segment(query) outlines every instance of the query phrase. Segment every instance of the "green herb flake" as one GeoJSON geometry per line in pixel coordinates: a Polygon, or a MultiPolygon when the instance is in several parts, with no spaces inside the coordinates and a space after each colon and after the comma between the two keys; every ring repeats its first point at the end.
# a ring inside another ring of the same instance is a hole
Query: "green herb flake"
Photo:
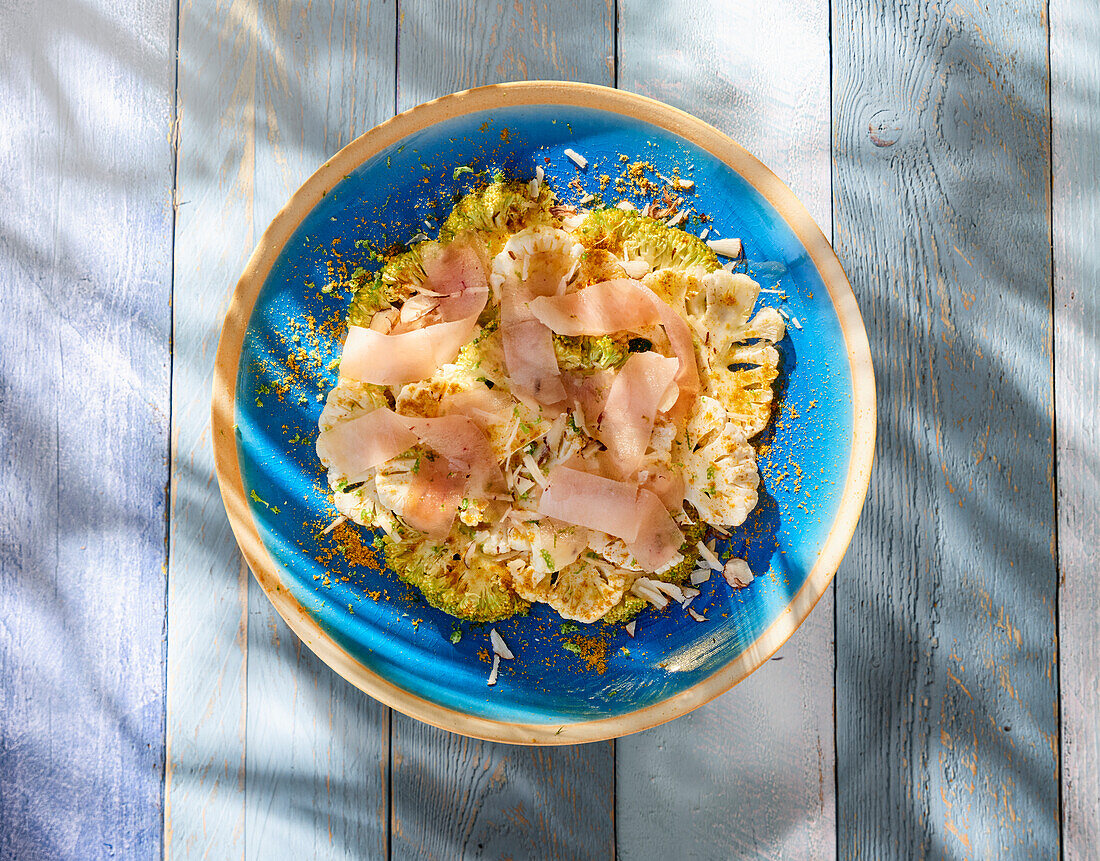
{"type": "Polygon", "coordinates": [[[571,641],[562,644],[562,648],[573,653],[579,655],[581,654],[581,647],[577,644],[571,641]]]}

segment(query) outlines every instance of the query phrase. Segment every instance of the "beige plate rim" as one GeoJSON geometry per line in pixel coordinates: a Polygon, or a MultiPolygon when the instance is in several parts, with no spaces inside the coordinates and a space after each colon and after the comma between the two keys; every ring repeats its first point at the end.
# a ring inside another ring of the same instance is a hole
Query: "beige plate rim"
{"type": "Polygon", "coordinates": [[[247,563],[278,612],[305,644],[345,679],[388,706],[431,725],[480,739],[519,744],[569,744],[617,738],[655,726],[688,712],[727,691],[766,661],[793,633],[827,589],[850,542],[866,494],[873,457],[876,424],[875,385],[868,340],[853,292],[836,256],[822,232],[796,197],[769,169],[726,135],[685,112],[645,97],[596,85],[551,81],[530,81],[498,84],[455,93],[415,107],[368,131],[335,154],[294,194],[262,236],[235,289],[219,341],[213,382],[212,429],[216,473],[231,526],[247,563]],[[625,115],[661,127],[698,145],[733,168],[776,208],[808,251],[830,293],[845,340],[853,385],[853,436],[849,468],[836,519],[806,581],[782,613],[742,655],[697,684],[661,702],[626,714],[571,724],[523,724],[494,721],[448,709],[418,697],[363,666],[334,642],[282,583],[277,568],[260,539],[243,487],[234,430],[236,376],[247,324],[259,292],[281,249],[307,213],[346,175],[365,160],[412,133],[457,115],[512,106],[550,104],[598,109],[625,115]]]}

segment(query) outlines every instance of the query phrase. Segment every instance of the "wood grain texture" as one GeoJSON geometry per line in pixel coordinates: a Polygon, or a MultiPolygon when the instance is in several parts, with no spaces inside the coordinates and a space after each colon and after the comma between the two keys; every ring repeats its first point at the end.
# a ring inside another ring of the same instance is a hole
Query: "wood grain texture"
{"type": "Polygon", "coordinates": [[[384,851],[388,716],[386,710],[347,685],[302,648],[277,617],[239,559],[213,476],[208,419],[214,350],[230,292],[261,232],[292,192],[328,155],[388,114],[393,101],[395,12],[392,2],[311,9],[306,2],[239,3],[193,2],[180,7],[180,124],[173,386],[174,439],[170,585],[168,738],[171,755],[166,823],[169,857],[319,857],[376,856],[384,851]]]}
{"type": "MultiPolygon", "coordinates": [[[[247,858],[347,859],[385,857],[388,833],[389,710],[337,676],[290,631],[253,578],[249,586],[245,843],[247,858]]],[[[394,1],[317,6],[301,0],[267,0],[258,4],[258,43],[264,47],[258,56],[255,173],[252,185],[257,230],[262,230],[293,192],[331,155],[358,135],[392,115],[394,98],[396,13],[394,1]]]]}
{"type": "MultiPolygon", "coordinates": [[[[613,853],[613,745],[609,743],[548,749],[523,748],[470,740],[419,723],[395,712],[392,717],[392,749],[391,852],[394,859],[522,858],[561,859],[610,858],[613,853]]],[[[513,79],[562,78],[612,84],[612,22],[610,4],[584,0],[558,3],[526,3],[466,2],[447,4],[400,2],[398,49],[398,105],[400,110],[459,89],[513,79]]]]}
{"type": "Polygon", "coordinates": [[[880,385],[878,446],[867,506],[837,583],[838,848],[843,857],[902,858],[1057,857],[1059,847],[1055,596],[1048,78],[1045,3],[868,4],[839,0],[833,4],[834,242],[863,308],[880,385]]]}
{"type": "Polygon", "coordinates": [[[256,155],[256,83],[259,48],[255,21],[242,6],[197,1],[180,4],[179,39],[175,272],[173,298],[172,437],[167,676],[167,768],[165,818],[165,854],[167,858],[238,858],[244,855],[248,573],[232,536],[215,480],[209,424],[211,379],[218,334],[228,305],[229,291],[258,237],[252,186],[256,155]]]}
{"type": "MultiPolygon", "coordinates": [[[[767,664],[729,693],[679,720],[617,742],[617,815],[619,856],[624,859],[722,857],[812,859],[834,858],[836,849],[833,719],[833,603],[830,591],[787,645],[767,664]]],[[[716,3],[676,2],[659,5],[627,0],[621,3],[619,86],[677,105],[727,132],[772,168],[790,185],[827,233],[831,219],[830,172],[828,4],[822,0],[733,7],[716,3]]]]}
{"type": "Polygon", "coordinates": [[[610,86],[614,80],[613,26],[612,0],[565,0],[561,2],[522,0],[458,0],[446,3],[433,3],[426,0],[401,0],[399,9],[398,68],[398,101],[399,111],[452,92],[503,81],[549,79],[590,82],[610,86]]]}
{"type": "Polygon", "coordinates": [[[1100,257],[1095,234],[1100,222],[1100,22],[1093,4],[1076,0],[1056,0],[1050,4],[1052,126],[1055,356],[1058,477],[1058,549],[1061,584],[1058,602],[1061,688],[1063,849],[1065,859],[1092,859],[1100,849],[1100,595],[1095,575],[1100,566],[1100,330],[1100,257]]]}
{"type": "Polygon", "coordinates": [[[163,750],[163,645],[171,215],[172,7],[166,2],[17,2],[0,4],[0,420],[0,805],[0,858],[92,859],[159,855],[163,750]]]}

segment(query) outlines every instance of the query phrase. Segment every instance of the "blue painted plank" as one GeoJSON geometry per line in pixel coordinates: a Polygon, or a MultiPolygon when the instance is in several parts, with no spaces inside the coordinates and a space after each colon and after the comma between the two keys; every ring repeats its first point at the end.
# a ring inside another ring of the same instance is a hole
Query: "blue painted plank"
{"type": "MultiPolygon", "coordinates": [[[[392,718],[392,858],[610,858],[613,854],[613,744],[607,743],[544,749],[525,748],[471,740],[421,724],[394,711],[392,718]]],[[[451,4],[400,3],[398,84],[400,110],[456,90],[505,80],[545,78],[584,80],[609,85],[613,80],[613,21],[610,1],[584,0],[556,3],[519,2],[506,6],[481,0],[465,0],[451,4]]]]}
{"type": "Polygon", "coordinates": [[[0,142],[0,422],[0,761],[0,858],[157,857],[161,846],[165,527],[171,249],[172,5],[162,1],[70,3],[48,1],[0,5],[0,97],[5,117],[0,142]]]}
{"type": "Polygon", "coordinates": [[[1046,4],[1000,2],[939,7],[890,2],[872,5],[841,0],[832,5],[835,242],[867,320],[880,390],[878,447],[867,507],[837,584],[837,712],[839,849],[843,857],[1058,857],[1059,837],[1055,534],[1054,530],[1050,168],[1046,4]]]}
{"type": "MultiPolygon", "coordinates": [[[[676,721],[617,742],[616,814],[619,856],[624,859],[667,857],[835,858],[836,846],[833,699],[833,596],[830,590],[779,654],[727,694],[676,721]]],[[[829,31],[828,2],[797,0],[736,6],[681,0],[659,4],[625,0],[621,4],[619,86],[674,104],[723,129],[766,163],[788,183],[828,235],[831,221],[830,178],[829,31]]]]}
{"type": "Polygon", "coordinates": [[[1055,354],[1058,478],[1058,550],[1061,585],[1058,602],[1061,705],[1063,848],[1065,859],[1088,859],[1100,851],[1100,659],[1100,591],[1096,587],[1096,573],[1100,566],[1100,385],[1100,250],[1095,239],[1100,217],[1100,20],[1094,4],[1085,0],[1055,0],[1050,4],[1052,121],[1055,354]]]}

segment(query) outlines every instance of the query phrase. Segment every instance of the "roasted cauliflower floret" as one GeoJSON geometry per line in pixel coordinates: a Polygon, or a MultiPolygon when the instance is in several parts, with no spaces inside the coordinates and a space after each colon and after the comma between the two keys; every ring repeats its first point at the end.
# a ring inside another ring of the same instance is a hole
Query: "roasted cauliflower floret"
{"type": "Polygon", "coordinates": [[[541,572],[519,560],[514,567],[512,583],[518,594],[530,601],[546,602],[563,618],[587,623],[596,622],[619,603],[633,579],[632,575],[606,564],[599,564],[587,559],[580,559],[554,573],[541,572]]]}
{"type": "Polygon", "coordinates": [[[467,367],[457,364],[444,364],[428,379],[408,383],[401,388],[396,399],[396,411],[403,415],[433,418],[443,414],[448,400],[457,394],[471,390],[476,387],[484,388],[484,383],[477,380],[474,373],[467,367]]]}
{"type": "Polygon", "coordinates": [[[375,490],[374,477],[361,484],[344,490],[334,489],[333,497],[335,506],[340,513],[360,525],[373,528],[381,528],[388,534],[393,534],[399,527],[399,522],[391,510],[381,504],[375,490]]]}
{"type": "Polygon", "coordinates": [[[756,505],[759,480],[754,450],[745,440],[736,424],[727,420],[725,408],[717,401],[707,396],[699,396],[687,423],[686,444],[681,446],[680,456],[684,464],[684,476],[686,485],[685,500],[693,506],[706,523],[729,527],[741,525],[756,505]]]}
{"type": "Polygon", "coordinates": [[[340,377],[334,387],[329,392],[324,406],[318,420],[319,430],[326,431],[343,422],[359,414],[389,405],[385,388],[345,377],[340,377]]]}
{"type": "Polygon", "coordinates": [[[727,420],[736,430],[735,437],[740,440],[748,440],[763,430],[770,420],[774,395],[773,384],[778,374],[778,354],[774,347],[768,346],[758,352],[755,357],[760,364],[730,371],[724,364],[712,365],[707,376],[706,392],[720,402],[725,411],[727,420]]]}

